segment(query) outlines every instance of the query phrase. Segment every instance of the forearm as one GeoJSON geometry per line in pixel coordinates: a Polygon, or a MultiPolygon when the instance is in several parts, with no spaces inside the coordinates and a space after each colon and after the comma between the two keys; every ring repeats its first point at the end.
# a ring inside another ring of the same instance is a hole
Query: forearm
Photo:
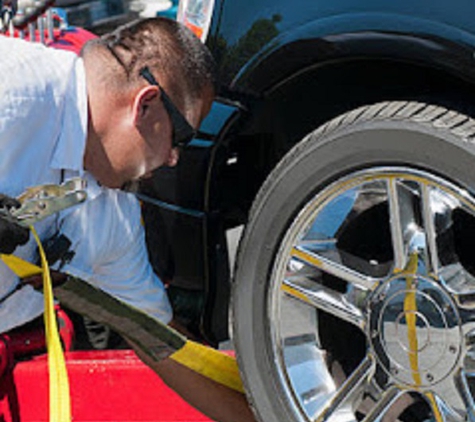
{"type": "Polygon", "coordinates": [[[221,422],[255,422],[255,419],[244,394],[238,392],[215,382],[193,371],[169,358],[163,360],[158,362],[150,358],[131,343],[132,346],[143,362],[157,373],[165,383],[191,405],[214,420],[221,422]]]}

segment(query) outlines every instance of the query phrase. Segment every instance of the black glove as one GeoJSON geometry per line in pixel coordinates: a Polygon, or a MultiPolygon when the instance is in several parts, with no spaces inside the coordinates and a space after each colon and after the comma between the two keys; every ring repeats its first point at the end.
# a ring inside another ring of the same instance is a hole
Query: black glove
{"type": "MultiPolygon", "coordinates": [[[[29,229],[6,220],[0,217],[0,253],[5,254],[11,254],[15,250],[17,246],[25,244],[29,238],[29,229]]],[[[16,208],[21,205],[19,201],[6,195],[0,194],[0,208],[16,208]]]]}

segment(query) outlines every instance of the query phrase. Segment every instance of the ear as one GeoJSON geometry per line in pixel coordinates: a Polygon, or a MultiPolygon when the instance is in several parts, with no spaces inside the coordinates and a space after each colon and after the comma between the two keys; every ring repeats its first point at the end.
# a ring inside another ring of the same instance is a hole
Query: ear
{"type": "Polygon", "coordinates": [[[133,118],[135,126],[139,126],[140,125],[156,113],[155,106],[160,99],[160,91],[158,87],[150,85],[140,89],[134,96],[133,105],[133,118]]]}

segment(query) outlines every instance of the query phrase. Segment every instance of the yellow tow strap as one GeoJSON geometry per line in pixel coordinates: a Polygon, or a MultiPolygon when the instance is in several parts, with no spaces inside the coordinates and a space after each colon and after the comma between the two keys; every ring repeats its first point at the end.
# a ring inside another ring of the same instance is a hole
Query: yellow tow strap
{"type": "Polygon", "coordinates": [[[406,277],[406,293],[404,301],[404,308],[408,330],[409,354],[409,360],[415,385],[420,387],[421,381],[418,358],[418,345],[416,323],[417,315],[417,310],[416,289],[414,285],[414,276],[417,272],[418,262],[418,257],[417,253],[411,253],[406,269],[408,274],[406,277]]]}
{"type": "Polygon", "coordinates": [[[48,354],[49,386],[49,402],[50,422],[71,422],[71,411],[69,383],[64,356],[59,336],[54,307],[51,278],[47,261],[40,240],[35,230],[31,225],[31,230],[39,248],[42,268],[27,262],[13,255],[2,255],[0,256],[3,261],[18,277],[23,278],[39,274],[43,275],[44,313],[44,319],[46,335],[46,343],[48,354]]]}
{"type": "Polygon", "coordinates": [[[239,392],[244,393],[244,388],[239,373],[238,365],[233,357],[225,354],[214,349],[192,341],[187,340],[184,346],[170,356],[170,358],[196,372],[214,381],[239,392]]]}
{"type": "MultiPolygon", "coordinates": [[[[406,279],[406,293],[404,303],[404,310],[406,314],[408,330],[409,353],[409,359],[415,385],[418,387],[422,384],[419,368],[418,355],[418,346],[416,322],[417,303],[416,296],[416,289],[413,283],[413,276],[417,273],[418,261],[418,257],[417,253],[411,253],[406,269],[407,274],[406,279]]],[[[441,414],[434,395],[432,392],[426,392],[425,394],[428,399],[432,409],[436,422],[443,422],[443,418],[441,414]]]]}

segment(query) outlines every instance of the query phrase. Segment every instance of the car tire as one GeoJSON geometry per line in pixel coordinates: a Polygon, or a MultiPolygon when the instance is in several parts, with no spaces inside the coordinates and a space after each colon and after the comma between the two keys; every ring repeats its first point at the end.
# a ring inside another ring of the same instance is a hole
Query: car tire
{"type": "Polygon", "coordinates": [[[254,202],[238,253],[232,296],[233,336],[242,376],[250,402],[261,422],[321,421],[338,416],[339,420],[386,419],[425,420],[431,412],[444,420],[473,420],[473,399],[470,393],[473,347],[472,339],[475,280],[469,251],[475,237],[475,121],[469,117],[443,107],[415,102],[385,102],[359,108],[336,118],[309,134],[288,153],[268,177],[254,202]]]}

